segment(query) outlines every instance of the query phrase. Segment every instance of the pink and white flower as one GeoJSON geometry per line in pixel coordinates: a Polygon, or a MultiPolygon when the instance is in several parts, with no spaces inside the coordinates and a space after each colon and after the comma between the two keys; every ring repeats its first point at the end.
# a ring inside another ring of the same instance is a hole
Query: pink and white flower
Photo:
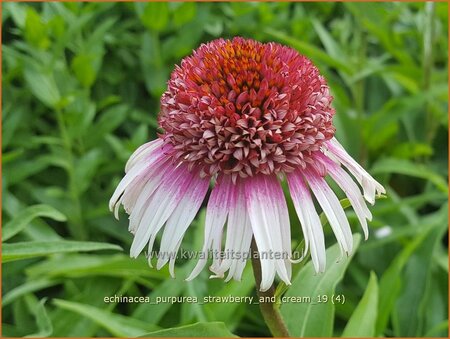
{"type": "MultiPolygon", "coordinates": [[[[201,207],[211,182],[213,186],[206,208],[203,251],[247,253],[254,237],[260,256],[262,274],[261,291],[268,290],[277,275],[288,285],[291,278],[291,231],[288,211],[280,181],[286,180],[300,221],[305,242],[305,252],[310,251],[313,264],[317,272],[325,270],[325,250],[324,235],[315,205],[316,201],[327,217],[343,254],[352,253],[352,233],[349,223],[337,197],[325,180],[325,176],[330,176],[346,194],[361,224],[367,239],[368,233],[367,223],[372,217],[364,199],[373,205],[376,195],[385,192],[384,188],[367,173],[344,149],[334,137],[332,98],[325,80],[311,61],[293,49],[276,43],[262,43],[249,39],[235,38],[231,40],[220,39],[202,45],[175,68],[168,83],[167,91],[162,95],[159,122],[163,132],[158,139],[138,147],[124,168],[126,173],[110,200],[110,207],[117,217],[121,203],[130,216],[129,229],[134,235],[131,251],[131,257],[136,257],[147,247],[151,253],[158,232],[163,228],[159,251],[166,253],[177,253],[185,233],[201,207]],[[354,180],[362,186],[362,192],[354,180]]],[[[214,256],[210,268],[216,277],[223,277],[228,270],[227,280],[233,278],[239,280],[245,266],[243,258],[214,256]]],[[[161,256],[157,262],[157,270],[169,262],[170,273],[174,274],[175,256],[161,256]]],[[[192,279],[199,274],[207,262],[206,256],[200,259],[188,279],[192,279]]]]}

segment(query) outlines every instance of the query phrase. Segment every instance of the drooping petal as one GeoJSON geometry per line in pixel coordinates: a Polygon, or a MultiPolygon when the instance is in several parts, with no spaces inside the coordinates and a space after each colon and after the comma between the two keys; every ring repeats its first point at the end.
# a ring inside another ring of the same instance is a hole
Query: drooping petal
{"type": "Polygon", "coordinates": [[[349,254],[352,252],[353,243],[351,229],[344,211],[338,199],[322,176],[321,176],[313,170],[308,168],[303,171],[304,176],[326,216],[342,250],[349,254]]]}
{"type": "Polygon", "coordinates": [[[178,243],[176,245],[172,253],[171,254],[169,264],[169,273],[173,279],[175,276],[174,270],[175,266],[175,262],[177,255],[177,253],[181,245],[182,239],[180,239],[178,243]]]}
{"type": "Polygon", "coordinates": [[[125,166],[125,173],[126,173],[138,162],[140,162],[153,152],[155,150],[162,147],[164,143],[163,139],[158,138],[158,139],[148,142],[138,147],[128,160],[125,166]]]}
{"type": "Polygon", "coordinates": [[[191,280],[199,274],[206,264],[208,259],[208,250],[213,249],[214,252],[212,268],[219,267],[220,261],[217,255],[221,250],[221,245],[223,229],[226,221],[229,210],[230,200],[234,194],[235,186],[232,182],[231,177],[227,175],[220,175],[217,180],[209,198],[206,211],[205,226],[205,236],[202,251],[202,255],[194,269],[186,280],[191,280]]]}
{"type": "Polygon", "coordinates": [[[128,186],[134,179],[140,175],[148,168],[148,164],[142,162],[134,166],[122,179],[112,196],[109,202],[109,207],[111,211],[113,211],[118,203],[121,202],[121,197],[125,190],[128,186]]]}
{"type": "Polygon", "coordinates": [[[165,176],[171,176],[175,169],[175,167],[170,163],[170,159],[164,158],[156,164],[148,173],[148,175],[141,179],[140,192],[136,199],[133,207],[130,211],[129,224],[129,231],[134,234],[138,227],[153,195],[153,194],[163,181],[165,176]]]}
{"type": "MultiPolygon", "coordinates": [[[[174,254],[173,258],[175,258],[182,239],[187,229],[195,217],[205,197],[209,184],[209,179],[201,179],[198,173],[192,173],[192,179],[186,187],[181,199],[174,211],[167,221],[161,241],[160,252],[174,254]]],[[[159,269],[166,264],[169,258],[166,256],[161,256],[158,260],[157,265],[157,269],[159,269]]]]}
{"type": "Polygon", "coordinates": [[[305,250],[303,255],[305,255],[310,247],[311,256],[316,272],[324,272],[326,263],[326,257],[324,236],[322,226],[314,205],[309,189],[304,181],[301,171],[295,171],[287,176],[289,188],[295,208],[301,224],[305,242],[305,250]]]}
{"type": "Polygon", "coordinates": [[[163,176],[162,181],[145,206],[145,212],[136,228],[135,236],[131,248],[130,255],[136,258],[148,242],[153,233],[155,235],[168,219],[180,202],[183,197],[187,192],[186,190],[192,180],[193,176],[187,169],[185,165],[181,165],[172,169],[173,163],[167,163],[167,172],[171,174],[163,176]]]}
{"type": "Polygon", "coordinates": [[[245,203],[244,188],[240,179],[233,187],[234,191],[230,200],[229,214],[227,226],[227,233],[224,251],[225,257],[218,267],[211,267],[211,269],[218,277],[222,277],[227,270],[230,270],[225,281],[229,281],[232,277],[239,281],[243,269],[245,266],[245,261],[244,259],[248,257],[252,235],[252,231],[250,225],[250,221],[247,214],[245,203]],[[240,264],[244,261],[244,265],[240,264]]]}
{"type": "Polygon", "coordinates": [[[246,221],[244,226],[244,230],[241,243],[237,248],[239,253],[241,253],[241,257],[234,260],[230,268],[229,278],[227,276],[227,280],[232,277],[235,280],[240,281],[242,276],[243,271],[245,267],[247,260],[251,258],[250,255],[251,255],[250,248],[251,242],[253,235],[253,231],[252,231],[249,219],[247,215],[246,221]]]}
{"type": "Polygon", "coordinates": [[[288,280],[292,279],[291,278],[291,239],[291,232],[289,216],[288,208],[286,202],[285,198],[284,193],[278,181],[275,182],[278,184],[271,186],[271,192],[276,202],[276,212],[279,218],[279,229],[281,236],[282,245],[283,251],[283,260],[286,268],[288,280]]]}
{"type": "Polygon", "coordinates": [[[367,201],[373,205],[374,204],[376,195],[382,194],[386,193],[384,187],[380,184],[351,157],[337,140],[336,138],[332,138],[332,139],[326,142],[327,150],[325,150],[325,154],[331,153],[331,157],[335,158],[347,168],[353,176],[357,179],[358,183],[362,186],[364,192],[364,196],[367,201]]]}
{"type": "Polygon", "coordinates": [[[326,167],[330,175],[333,179],[339,186],[343,190],[350,202],[354,210],[363,229],[366,240],[368,237],[368,228],[366,219],[370,221],[372,219],[372,215],[366,204],[359,188],[356,184],[352,179],[349,174],[337,164],[322,154],[318,154],[317,157],[326,167]]]}
{"type": "Polygon", "coordinates": [[[289,225],[284,225],[285,218],[280,217],[279,212],[286,208],[286,204],[281,187],[275,175],[258,175],[244,180],[245,186],[245,194],[246,204],[250,220],[260,259],[262,275],[260,290],[265,291],[272,286],[276,272],[286,284],[291,284],[287,267],[291,261],[283,259],[283,255],[290,257],[290,248],[285,248],[286,244],[283,240],[287,233],[290,237],[289,225]]]}
{"type": "MultiPolygon", "coordinates": [[[[142,146],[136,150],[131,157],[138,152],[140,156],[135,157],[135,159],[126,171],[126,175],[123,177],[112,196],[109,202],[109,207],[111,211],[115,210],[116,218],[118,218],[117,211],[117,205],[121,203],[124,197],[122,196],[126,190],[130,191],[130,186],[135,186],[139,179],[146,175],[153,169],[155,165],[162,161],[166,161],[167,157],[165,156],[164,151],[161,147],[157,147],[160,143],[153,142],[151,145],[146,148],[142,148],[142,146]]],[[[132,194],[136,192],[136,190],[131,190],[132,194]]]]}

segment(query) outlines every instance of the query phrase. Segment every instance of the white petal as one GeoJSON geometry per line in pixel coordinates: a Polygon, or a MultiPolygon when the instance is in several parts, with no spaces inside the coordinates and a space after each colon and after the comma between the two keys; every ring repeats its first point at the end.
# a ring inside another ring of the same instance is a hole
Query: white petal
{"type": "Polygon", "coordinates": [[[152,196],[149,201],[145,212],[138,226],[137,225],[135,236],[131,247],[130,254],[133,257],[137,257],[148,242],[152,233],[157,233],[173,212],[184,194],[186,194],[186,188],[189,184],[192,178],[192,174],[187,170],[185,166],[180,166],[170,175],[165,176],[163,181],[152,196]]]}
{"type": "Polygon", "coordinates": [[[115,202],[114,203],[114,207],[113,205],[114,211],[114,216],[118,221],[119,219],[119,212],[121,204],[123,199],[123,195],[115,202]]]}
{"type": "Polygon", "coordinates": [[[305,255],[309,247],[310,247],[312,261],[316,272],[324,272],[326,263],[326,257],[324,235],[320,219],[315,209],[314,204],[309,189],[305,183],[302,175],[299,170],[288,175],[287,176],[289,187],[294,205],[302,227],[305,241],[305,251],[303,255],[305,255]]]}
{"type": "MultiPolygon", "coordinates": [[[[135,209],[139,197],[142,197],[142,192],[145,187],[147,183],[152,182],[155,190],[161,181],[162,176],[165,174],[162,169],[171,168],[175,168],[171,164],[167,164],[170,162],[170,158],[162,157],[153,163],[140,175],[133,180],[126,188],[122,196],[122,204],[126,212],[127,212],[130,216],[135,209]]],[[[149,197],[152,192],[148,187],[147,197],[149,197]]]]}
{"type": "Polygon", "coordinates": [[[135,151],[130,157],[127,162],[125,166],[125,172],[127,173],[129,169],[130,169],[137,163],[142,161],[145,157],[149,155],[155,150],[159,147],[163,147],[163,140],[158,138],[158,139],[152,141],[144,144],[142,145],[137,149],[135,151]]]}
{"type": "Polygon", "coordinates": [[[345,193],[351,204],[359,220],[364,232],[366,240],[368,237],[368,230],[367,223],[366,219],[370,220],[372,219],[372,215],[366,204],[358,186],[355,183],[347,172],[324,155],[319,155],[320,160],[324,163],[330,175],[333,179],[345,193]]]}
{"type": "MultiPolygon", "coordinates": [[[[205,236],[202,251],[203,255],[199,260],[197,264],[189,276],[186,280],[191,280],[198,275],[207,263],[208,250],[214,247],[218,254],[221,249],[221,245],[222,233],[229,209],[229,201],[234,192],[235,187],[229,175],[222,175],[219,176],[211,193],[207,206],[205,222],[205,236]]],[[[219,267],[220,262],[216,256],[214,256],[213,263],[213,267],[219,267]]]]}
{"type": "Polygon", "coordinates": [[[180,246],[181,246],[182,240],[181,238],[180,240],[177,244],[174,249],[173,254],[170,258],[169,267],[169,273],[173,279],[174,277],[175,279],[175,272],[174,270],[176,257],[180,246]]]}
{"type": "MultiPolygon", "coordinates": [[[[172,214],[167,221],[161,241],[160,252],[174,254],[174,261],[175,259],[177,250],[186,231],[195,217],[205,197],[209,184],[209,179],[201,179],[198,174],[194,173],[191,181],[187,187],[179,203],[172,214]]],[[[163,256],[158,259],[157,265],[157,269],[159,269],[166,264],[168,260],[167,256],[163,256]]]]}
{"type": "Polygon", "coordinates": [[[232,267],[231,266],[230,271],[232,275],[234,280],[240,281],[242,276],[243,271],[245,267],[247,260],[251,258],[250,246],[252,240],[253,234],[248,216],[247,216],[245,225],[244,226],[244,232],[241,243],[238,250],[242,255],[243,257],[234,261],[232,267]]]}
{"type": "Polygon", "coordinates": [[[116,205],[119,201],[121,196],[125,190],[126,188],[137,176],[142,174],[148,166],[148,165],[144,163],[140,163],[135,166],[123,177],[112,196],[109,202],[109,208],[112,212],[116,205]]]}
{"type": "Polygon", "coordinates": [[[286,253],[283,245],[280,216],[279,214],[280,208],[279,206],[285,204],[284,198],[279,202],[279,193],[274,196],[274,192],[282,189],[275,176],[261,175],[245,179],[245,195],[247,208],[253,232],[260,256],[262,278],[260,290],[265,291],[271,287],[276,273],[278,273],[280,277],[286,284],[290,284],[289,275],[286,268],[286,264],[285,260],[274,257],[273,254],[282,255],[286,253]]]}
{"type": "Polygon", "coordinates": [[[276,202],[275,206],[279,220],[279,229],[281,237],[282,247],[282,251],[284,258],[284,262],[287,273],[288,279],[289,281],[291,278],[291,268],[292,264],[291,259],[291,239],[289,214],[288,209],[284,195],[283,190],[279,184],[272,187],[271,192],[276,202]]]}
{"type": "Polygon", "coordinates": [[[351,230],[347,218],[337,197],[322,177],[316,173],[306,168],[303,172],[305,178],[328,219],[331,227],[342,249],[349,255],[352,251],[353,242],[351,230]]]}
{"type": "Polygon", "coordinates": [[[146,174],[153,169],[155,165],[159,163],[162,160],[167,158],[163,151],[160,149],[156,149],[148,154],[148,157],[144,158],[143,161],[135,162],[133,166],[129,170],[118,185],[109,202],[109,207],[111,211],[115,208],[118,203],[122,201],[120,198],[133,181],[146,174]]]}
{"type": "MultiPolygon", "coordinates": [[[[203,200],[209,185],[209,180],[199,178],[195,173],[190,184],[191,188],[187,188],[186,191],[191,193],[184,195],[173,213],[167,221],[166,228],[170,230],[169,233],[172,232],[172,227],[179,227],[183,230],[183,223],[190,218],[189,215],[195,212],[190,222],[186,224],[185,231],[189,226],[198,210],[203,200]],[[189,200],[192,196],[195,196],[197,189],[204,189],[205,191],[202,196],[201,200],[196,208],[197,203],[189,200]]],[[[158,257],[157,269],[159,269],[169,260],[175,260],[178,249],[181,244],[182,236],[175,250],[160,249],[160,252],[165,251],[163,258],[158,257]],[[160,261],[164,259],[168,259],[162,263],[160,261]]],[[[148,253],[152,252],[154,243],[156,239],[157,234],[164,225],[161,225],[152,231],[148,246],[148,253]]],[[[149,258],[148,262],[151,268],[152,267],[151,258],[149,258]]]]}
{"type": "Polygon", "coordinates": [[[218,276],[223,276],[224,272],[229,271],[228,275],[225,281],[229,281],[232,277],[240,277],[240,271],[242,265],[238,265],[242,262],[249,250],[252,237],[252,234],[249,220],[246,212],[244,192],[242,182],[239,180],[236,184],[235,193],[230,201],[230,207],[227,228],[227,234],[224,252],[225,256],[219,267],[212,267],[211,270],[218,276]]]}
{"type": "Polygon", "coordinates": [[[137,228],[140,223],[145,212],[148,208],[152,195],[164,180],[164,177],[171,176],[176,168],[171,164],[170,159],[166,159],[166,160],[157,165],[153,171],[151,171],[150,175],[146,182],[141,188],[140,194],[137,198],[133,208],[130,214],[129,223],[129,231],[135,234],[137,228]]]}
{"type": "Polygon", "coordinates": [[[335,137],[327,142],[326,141],[327,150],[325,150],[325,154],[331,153],[334,157],[338,159],[350,172],[357,180],[359,184],[363,187],[364,195],[365,198],[369,203],[374,204],[376,194],[380,194],[385,193],[384,187],[380,184],[355,161],[345,150],[335,137]]]}

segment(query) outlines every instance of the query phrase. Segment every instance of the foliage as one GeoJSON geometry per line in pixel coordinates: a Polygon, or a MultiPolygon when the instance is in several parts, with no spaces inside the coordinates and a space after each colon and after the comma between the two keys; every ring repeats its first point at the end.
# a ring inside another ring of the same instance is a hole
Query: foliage
{"type": "MultiPolygon", "coordinates": [[[[2,98],[2,122],[3,296],[3,336],[202,336],[265,336],[269,334],[255,303],[105,303],[104,298],[113,295],[156,297],[255,296],[251,267],[247,264],[241,283],[209,279],[206,270],[194,282],[183,281],[195,262],[178,260],[175,279],[170,279],[167,270],[150,269],[144,257],[132,261],[127,254],[131,241],[124,213],[118,223],[107,209],[107,203],[122,174],[125,162],[135,148],[156,136],[158,104],[173,66],[205,40],[239,35],[265,41],[276,41],[292,46],[313,60],[328,80],[335,99],[337,136],[348,151],[387,187],[387,197],[372,207],[371,237],[361,243],[351,262],[335,266],[322,277],[313,277],[310,263],[300,268],[285,296],[301,295],[316,298],[314,281],[330,276],[321,295],[345,295],[345,303],[327,304],[327,327],[323,326],[322,312],[308,312],[307,333],[298,328],[305,308],[312,310],[317,306],[293,303],[280,306],[294,334],[346,336],[445,336],[448,328],[447,181],[448,146],[447,3],[104,3],[51,2],[45,3],[4,3],[2,18],[2,98]]],[[[184,239],[183,249],[201,249],[203,221],[202,212],[184,239]]],[[[325,225],[328,255],[336,257],[334,240],[329,227],[325,225]]],[[[290,202],[294,242],[301,240],[299,224],[290,202]]],[[[347,209],[355,233],[359,231],[355,214],[347,209]]]]}

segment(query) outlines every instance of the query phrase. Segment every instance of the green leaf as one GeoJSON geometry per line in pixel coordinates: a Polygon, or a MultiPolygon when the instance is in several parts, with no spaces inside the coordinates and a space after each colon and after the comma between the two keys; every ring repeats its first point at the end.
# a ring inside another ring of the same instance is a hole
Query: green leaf
{"type": "Polygon", "coordinates": [[[332,57],[328,54],[322,50],[311,44],[307,42],[293,38],[283,32],[277,31],[271,28],[266,28],[264,31],[270,36],[274,37],[285,43],[286,43],[293,47],[303,54],[314,60],[322,62],[332,67],[338,68],[350,74],[352,73],[352,69],[346,64],[332,57]]]}
{"type": "Polygon", "coordinates": [[[196,12],[196,8],[197,4],[194,2],[184,2],[180,3],[175,4],[179,5],[173,13],[173,21],[176,26],[181,26],[191,21],[195,18],[196,12]]]}
{"type": "MultiPolygon", "coordinates": [[[[6,115],[8,110],[4,105],[2,109],[2,144],[3,150],[12,142],[17,141],[17,138],[13,138],[16,136],[16,131],[21,125],[26,117],[28,113],[28,109],[24,105],[16,104],[14,107],[14,114],[10,114],[6,115]]],[[[5,164],[7,162],[2,158],[2,164],[5,164]]]]}
{"type": "Polygon", "coordinates": [[[94,82],[96,78],[96,70],[94,67],[94,62],[96,56],[88,54],[79,54],[72,59],[71,67],[75,75],[78,80],[83,86],[87,88],[91,87],[94,82]]]}
{"type": "Polygon", "coordinates": [[[371,272],[370,278],[367,287],[363,296],[357,307],[354,311],[343,332],[342,337],[374,337],[376,320],[378,311],[378,289],[377,278],[374,272],[371,272]]]}
{"type": "Polygon", "coordinates": [[[2,299],[2,306],[4,307],[23,295],[41,290],[61,283],[61,281],[57,280],[43,279],[38,280],[34,280],[28,281],[23,284],[16,287],[5,294],[2,299]]]}
{"type": "MultiPolygon", "coordinates": [[[[14,176],[9,176],[6,185],[11,186],[18,183],[23,182],[23,180],[44,170],[48,168],[52,163],[51,156],[43,156],[36,158],[36,160],[24,160],[7,164],[5,167],[9,173],[14,173],[14,176]]],[[[58,158],[62,161],[61,157],[58,158]]]]}
{"type": "Polygon", "coordinates": [[[448,333],[449,323],[449,322],[450,321],[446,320],[437,325],[426,333],[424,336],[425,338],[432,337],[437,337],[437,336],[441,337],[445,337],[445,334],[443,335],[438,333],[448,333]]]}
{"type": "Polygon", "coordinates": [[[448,193],[448,188],[446,180],[441,176],[423,164],[419,164],[408,161],[409,160],[390,158],[386,158],[377,162],[372,168],[371,172],[372,174],[387,173],[395,173],[412,176],[425,179],[431,182],[439,189],[444,193],[448,193]]]}
{"type": "MultiPolygon", "coordinates": [[[[42,220],[36,219],[29,224],[23,231],[27,238],[33,240],[40,241],[61,240],[62,238],[57,232],[46,223],[42,220]]],[[[4,208],[5,215],[9,215],[10,219],[14,218],[14,215],[19,214],[21,210],[23,210],[27,208],[17,197],[9,192],[4,194],[4,203],[2,207],[4,208]]]]}
{"type": "Polygon", "coordinates": [[[147,90],[152,94],[159,97],[166,89],[166,82],[170,72],[169,68],[164,64],[162,56],[161,45],[157,35],[149,33],[142,34],[142,48],[140,54],[140,61],[147,90]]]}
{"type": "Polygon", "coordinates": [[[106,311],[96,307],[84,304],[58,299],[53,299],[53,303],[57,306],[63,309],[80,314],[81,315],[88,318],[93,321],[116,337],[136,337],[141,336],[147,332],[158,329],[160,327],[140,321],[133,318],[124,316],[106,311]]]}
{"type": "Polygon", "coordinates": [[[431,156],[433,153],[433,149],[431,145],[420,143],[413,143],[409,142],[407,143],[400,143],[392,149],[392,153],[396,158],[407,159],[411,159],[419,157],[427,156],[431,156]]]}
{"type": "Polygon", "coordinates": [[[51,206],[42,204],[28,207],[22,211],[18,214],[3,227],[2,234],[2,240],[3,242],[9,239],[20,232],[34,219],[38,217],[45,217],[50,218],[57,221],[66,221],[67,217],[51,206]]]}
{"type": "MultiPolygon", "coordinates": [[[[110,311],[109,310],[116,305],[105,305],[104,296],[113,296],[118,293],[120,294],[120,288],[124,283],[118,279],[111,279],[107,277],[96,277],[89,277],[82,279],[75,280],[67,279],[65,285],[65,292],[63,295],[65,300],[79,303],[110,311]]],[[[74,312],[69,312],[65,309],[56,306],[52,313],[52,319],[54,326],[54,331],[53,335],[56,337],[74,337],[91,338],[102,332],[99,325],[89,318],[74,312]]]]}
{"type": "Polygon", "coordinates": [[[68,241],[52,241],[50,242],[20,242],[11,244],[5,243],[2,247],[2,261],[6,262],[31,258],[49,255],[57,253],[78,252],[104,250],[122,250],[121,246],[106,243],[92,242],[68,241]]]}
{"type": "Polygon", "coordinates": [[[9,11],[14,22],[19,28],[24,28],[27,16],[26,7],[21,4],[12,2],[7,2],[3,4],[5,11],[9,11]]]}
{"type": "Polygon", "coordinates": [[[109,133],[113,131],[122,124],[130,110],[128,105],[121,104],[113,106],[102,112],[99,119],[95,124],[90,126],[86,135],[86,144],[91,147],[96,145],[109,133]]]}
{"type": "Polygon", "coordinates": [[[44,305],[46,301],[46,297],[39,302],[35,306],[34,313],[35,317],[37,326],[39,331],[35,333],[25,336],[26,337],[34,338],[39,337],[48,337],[52,335],[53,331],[53,326],[51,321],[48,315],[44,305]]]}
{"type": "Polygon", "coordinates": [[[428,311],[429,299],[428,301],[427,294],[433,269],[432,261],[435,250],[442,241],[443,234],[448,230],[448,223],[445,217],[441,219],[440,227],[436,227],[429,233],[427,237],[415,251],[405,266],[403,275],[405,281],[413,281],[415,284],[405,284],[399,296],[396,301],[396,306],[393,312],[396,320],[393,325],[396,336],[413,337],[419,337],[425,334],[423,330],[423,321],[424,317],[421,317],[421,309],[428,311]],[[417,305],[420,307],[408,307],[411,305],[417,305]]]}
{"type": "Polygon", "coordinates": [[[92,182],[93,178],[97,172],[98,167],[99,167],[103,160],[103,154],[101,150],[97,148],[93,148],[76,161],[74,173],[75,178],[74,181],[78,184],[76,188],[77,195],[80,195],[88,189],[92,182]]]}
{"type": "Polygon", "coordinates": [[[45,70],[43,68],[39,69],[35,66],[28,65],[24,68],[24,76],[27,83],[32,93],[49,108],[55,108],[61,100],[61,97],[57,86],[55,80],[51,71],[45,70]]]}
{"type": "Polygon", "coordinates": [[[104,40],[108,32],[115,23],[117,19],[113,17],[109,17],[108,19],[102,20],[96,28],[90,35],[80,52],[72,59],[71,67],[80,83],[86,88],[90,88],[94,83],[97,77],[99,69],[101,68],[105,52],[104,47],[104,40]]]}
{"type": "Polygon", "coordinates": [[[320,21],[316,19],[311,19],[313,26],[326,50],[329,55],[337,60],[341,59],[340,61],[344,60],[348,58],[337,42],[333,38],[326,28],[322,25],[320,21]]]}
{"type": "Polygon", "coordinates": [[[203,337],[207,338],[222,337],[238,337],[229,331],[223,323],[219,322],[211,322],[207,323],[198,323],[190,325],[167,329],[162,330],[148,333],[143,337],[203,337]]]}
{"type": "Polygon", "coordinates": [[[385,330],[389,320],[389,317],[394,306],[399,293],[401,292],[401,283],[402,285],[401,274],[403,269],[410,257],[416,249],[426,238],[429,232],[435,228],[428,228],[423,232],[417,236],[398,254],[390,265],[385,271],[380,279],[379,288],[380,297],[378,307],[379,310],[376,327],[376,336],[382,335],[385,330]]]}
{"type": "MultiPolygon", "coordinates": [[[[162,280],[168,276],[162,269],[161,271],[150,269],[146,258],[133,259],[126,255],[119,254],[107,256],[90,254],[86,255],[81,254],[71,255],[73,254],[62,257],[57,257],[41,262],[27,269],[27,275],[34,277],[46,276],[51,277],[81,277],[85,278],[91,276],[98,276],[121,277],[126,278],[132,276],[136,276],[148,279],[148,278],[162,280]]],[[[168,282],[174,280],[169,279],[168,282]]],[[[178,281],[178,285],[181,285],[178,281]]]]}
{"type": "MultiPolygon", "coordinates": [[[[153,289],[149,296],[152,300],[156,300],[157,298],[172,297],[176,297],[182,294],[183,291],[186,287],[183,276],[184,278],[188,272],[188,266],[184,266],[177,270],[177,276],[173,279],[167,279],[153,289]]],[[[137,307],[133,313],[133,317],[154,324],[159,322],[172,306],[170,303],[161,303],[153,305],[142,303],[137,307]]],[[[145,260],[145,264],[148,265],[147,260],[145,260]]]]}
{"type": "Polygon", "coordinates": [[[41,49],[45,49],[49,47],[50,41],[47,36],[47,28],[41,19],[38,13],[31,7],[27,7],[24,34],[26,40],[31,44],[36,47],[41,49]]]}
{"type": "MultiPolygon", "coordinates": [[[[339,244],[335,244],[326,251],[327,266],[324,273],[320,274],[316,274],[311,261],[306,264],[292,281],[292,285],[281,299],[282,304],[280,309],[283,318],[290,333],[294,337],[332,337],[335,307],[332,301],[335,292],[335,288],[338,283],[343,277],[346,269],[353,256],[341,258],[337,263],[336,261],[340,256],[339,244]],[[283,298],[285,299],[292,297],[303,297],[310,298],[309,302],[283,302],[283,298]],[[319,296],[327,296],[327,302],[319,302],[319,296]]],[[[357,250],[360,240],[360,234],[354,234],[353,251],[357,250]]]]}
{"type": "Polygon", "coordinates": [[[157,31],[161,31],[167,26],[169,18],[169,13],[168,4],[163,2],[151,2],[143,4],[136,4],[139,15],[142,22],[148,29],[157,31]]]}
{"type": "MultiPolygon", "coordinates": [[[[215,293],[214,296],[225,297],[229,295],[247,297],[255,287],[253,272],[250,263],[248,263],[243,272],[241,280],[237,283],[225,283],[222,289],[215,293]]],[[[209,303],[204,305],[206,314],[212,316],[212,320],[219,320],[225,323],[228,327],[232,328],[237,325],[236,322],[240,305],[239,303],[209,303]]]]}
{"type": "Polygon", "coordinates": [[[402,39],[403,35],[399,34],[395,34],[392,30],[392,25],[391,21],[392,15],[386,6],[380,6],[380,4],[372,3],[368,3],[361,6],[363,4],[346,2],[345,5],[353,14],[357,20],[358,24],[363,26],[367,31],[371,33],[372,39],[378,38],[379,41],[386,51],[390,52],[394,56],[401,62],[409,66],[413,66],[414,62],[411,56],[405,47],[405,41],[402,39]]]}
{"type": "Polygon", "coordinates": [[[22,156],[24,152],[23,148],[21,148],[10,152],[4,153],[2,155],[2,165],[4,165],[20,158],[20,156],[22,156]]]}

